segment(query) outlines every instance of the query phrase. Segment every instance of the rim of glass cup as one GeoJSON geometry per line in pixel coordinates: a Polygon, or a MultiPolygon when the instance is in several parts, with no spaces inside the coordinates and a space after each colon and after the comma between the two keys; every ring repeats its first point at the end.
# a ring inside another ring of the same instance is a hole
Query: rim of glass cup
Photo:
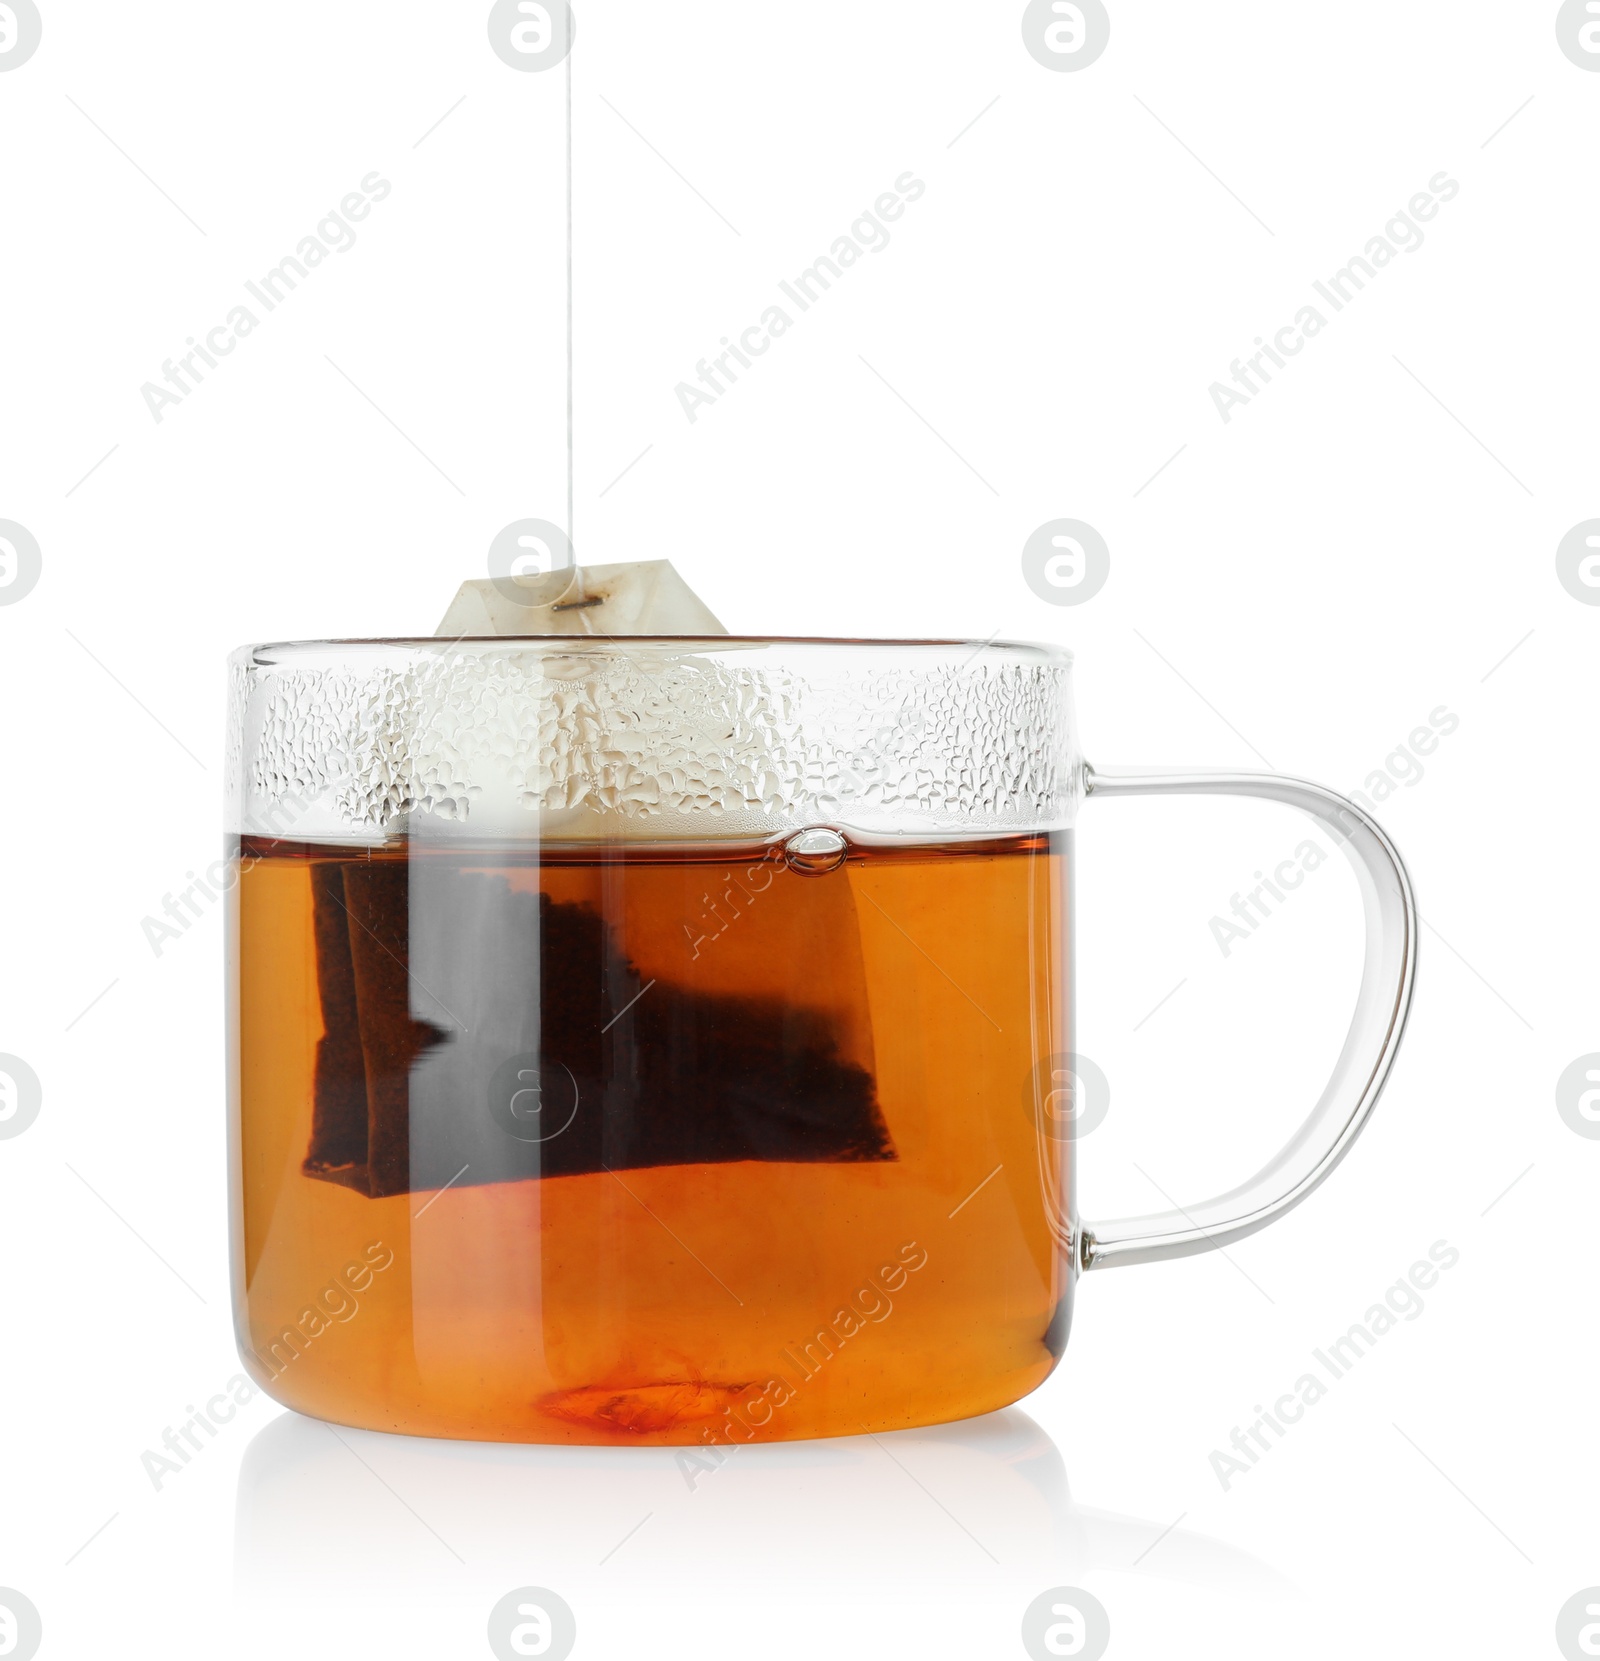
{"type": "Polygon", "coordinates": [[[1042,658],[1071,664],[1076,656],[1070,648],[1055,643],[1005,639],[976,640],[962,637],[892,638],[740,634],[718,635],[682,634],[641,634],[613,635],[598,633],[591,635],[496,635],[360,637],[266,641],[241,645],[235,651],[255,653],[339,648],[432,647],[443,649],[465,645],[541,647],[567,651],[586,646],[626,647],[632,644],[693,643],[707,647],[753,645],[796,645],[882,649],[917,647],[940,648],[970,648],[974,659],[987,650],[1037,654],[1042,658]]]}
{"type": "MultiPolygon", "coordinates": [[[[713,672],[714,687],[747,671],[776,678],[767,695],[816,697],[811,716],[838,725],[847,749],[883,680],[904,679],[890,700],[896,724],[924,686],[998,743],[1027,753],[1037,764],[1008,779],[1002,803],[985,797],[985,823],[994,833],[1071,826],[1083,787],[1072,717],[1073,655],[1066,647],[1044,642],[967,638],[928,639],[662,633],[646,635],[437,635],[283,641],[241,646],[230,657],[229,751],[239,769],[228,799],[228,824],[238,834],[266,834],[286,777],[322,780],[334,755],[361,769],[360,813],[340,811],[324,826],[319,813],[303,817],[308,840],[367,839],[377,807],[417,785],[421,807],[432,813],[438,761],[474,798],[474,822],[486,825],[510,818],[511,776],[499,777],[488,754],[473,761],[391,756],[384,740],[363,728],[343,736],[302,720],[299,697],[358,698],[368,680],[389,699],[386,678],[420,676],[417,707],[385,710],[432,733],[427,702],[449,692],[430,677],[480,676],[504,664],[519,676],[558,683],[669,666],[713,672]],[[273,777],[264,785],[249,763],[265,732],[271,741],[273,777]],[[285,703],[274,687],[304,681],[285,703]],[[390,775],[415,764],[416,779],[390,775]],[[1053,696],[1059,701],[1059,721],[1047,713],[1053,696]]],[[[917,790],[870,800],[853,784],[839,810],[830,809],[837,785],[812,779],[810,763],[772,799],[724,798],[731,789],[720,752],[703,786],[726,822],[848,823],[863,834],[904,833],[899,821],[916,803],[919,830],[964,836],[978,806],[972,769],[951,773],[936,809],[926,807],[923,773],[950,767],[949,745],[929,757],[923,739],[901,735],[899,766],[917,771],[917,790]]],[[[607,804],[588,786],[574,800],[544,803],[561,821],[540,831],[548,837],[585,841],[607,804]]],[[[663,839],[690,835],[681,779],[649,810],[663,839]]],[[[579,753],[560,747],[543,791],[582,783],[579,753]]],[[[792,748],[800,742],[799,715],[785,705],[790,725],[771,736],[792,748]]],[[[510,721],[523,699],[491,699],[493,721],[510,721]]],[[[528,709],[542,709],[543,693],[528,683],[528,709]]],[[[828,750],[833,725],[811,736],[828,750]]],[[[693,773],[697,761],[689,755],[679,764],[693,773]]]]}

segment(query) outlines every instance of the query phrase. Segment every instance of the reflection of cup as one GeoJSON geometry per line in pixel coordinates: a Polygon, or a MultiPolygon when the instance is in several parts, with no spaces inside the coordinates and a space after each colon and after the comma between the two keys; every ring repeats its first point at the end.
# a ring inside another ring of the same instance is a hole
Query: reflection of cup
{"type": "Polygon", "coordinates": [[[1084,766],[1071,713],[1067,653],[1017,644],[571,638],[319,643],[246,648],[234,657],[230,829],[234,835],[235,1211],[239,1332],[252,1372],[280,1401],[346,1424],[490,1440],[724,1445],[920,1425],[995,1410],[1036,1387],[1060,1358],[1079,1271],[1224,1245],[1273,1219],[1326,1176],[1371,1111],[1405,1022],[1416,922],[1399,856],[1360,808],[1316,787],[1259,775],[1101,776],[1084,766]],[[1081,1226],[1072,1199],[1077,1143],[1105,1110],[1110,1087],[1074,1045],[1069,964],[1072,827],[1082,798],[1160,792],[1228,792],[1290,802],[1335,828],[1366,886],[1373,945],[1344,1056],[1307,1126],[1263,1173],[1224,1199],[1130,1222],[1081,1226]]]}
{"type": "MultiPolygon", "coordinates": [[[[1285,1601],[1292,1591],[1273,1568],[1193,1529],[1077,1503],[1057,1444],[1021,1410],[1011,1409],[959,1423],[885,1435],[729,1448],[716,1465],[700,1449],[509,1446],[395,1437],[339,1429],[286,1413],[258,1430],[240,1462],[234,1540],[235,1597],[251,1625],[298,1609],[331,1649],[343,1626],[366,1635],[353,1654],[408,1653],[423,1646],[404,1624],[418,1622],[440,1655],[461,1652],[458,1632],[479,1622],[508,1590],[533,1583],[554,1589],[576,1612],[580,1634],[592,1646],[602,1611],[618,1633],[695,1630],[709,1653],[744,1653],[749,1643],[717,1646],[707,1625],[722,1613],[749,1639],[752,1610],[822,1636],[844,1621],[856,1641],[839,1652],[863,1653],[857,1623],[869,1610],[903,1625],[905,1642],[882,1653],[941,1654],[941,1625],[959,1608],[986,1631],[1006,1630],[1042,1588],[1115,1570],[1148,1581],[1179,1581],[1255,1602],[1285,1601]]],[[[972,1652],[1010,1654],[1003,1641],[972,1652]]]]}

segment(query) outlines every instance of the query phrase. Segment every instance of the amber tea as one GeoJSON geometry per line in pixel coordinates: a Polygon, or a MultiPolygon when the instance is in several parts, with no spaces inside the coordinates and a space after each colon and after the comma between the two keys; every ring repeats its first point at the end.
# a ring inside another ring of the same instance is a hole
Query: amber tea
{"type": "Polygon", "coordinates": [[[285,1404],[334,1421],[421,1434],[571,1442],[692,1442],[857,1433],[979,1413],[1010,1403],[1044,1379],[1065,1341],[1070,1295],[1070,1144],[1044,1107],[1052,1060],[1071,1050],[1067,971],[1069,833],[933,843],[843,841],[837,834],[744,846],[428,842],[357,848],[244,838],[237,846],[235,1122],[243,1347],[258,1375],[285,1404]]]}

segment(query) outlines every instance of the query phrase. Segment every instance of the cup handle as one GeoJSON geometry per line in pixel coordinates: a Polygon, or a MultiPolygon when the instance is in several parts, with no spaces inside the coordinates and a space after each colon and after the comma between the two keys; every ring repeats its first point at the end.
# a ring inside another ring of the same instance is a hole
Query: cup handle
{"type": "Polygon", "coordinates": [[[1171,773],[1096,771],[1085,766],[1085,792],[1090,799],[1157,794],[1218,794],[1261,798],[1294,806],[1329,828],[1355,867],[1364,902],[1366,942],[1362,980],[1349,1032],[1328,1084],[1303,1124],[1274,1158],[1244,1184],[1195,1206],[1083,1226],[1080,1238],[1080,1264],[1086,1270],[1176,1258],[1222,1247],[1258,1231],[1304,1200],[1340,1162],[1370,1117],[1389,1074],[1406,1024],[1414,986],[1419,920],[1412,886],[1401,856],[1381,826],[1355,802],[1312,782],[1271,774],[1218,772],[1171,773]]]}

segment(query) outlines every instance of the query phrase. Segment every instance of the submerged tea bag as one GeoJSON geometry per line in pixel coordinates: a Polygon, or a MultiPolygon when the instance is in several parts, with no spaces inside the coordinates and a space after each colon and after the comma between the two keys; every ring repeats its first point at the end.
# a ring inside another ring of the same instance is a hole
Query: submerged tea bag
{"type": "MultiPolygon", "coordinates": [[[[313,1122],[304,1173],[373,1196],[656,1166],[756,1161],[852,1163],[897,1157],[877,1100],[865,972],[851,875],[843,863],[823,872],[786,861],[782,845],[718,834],[713,814],[699,846],[657,842],[660,818],[615,814],[575,841],[559,810],[475,832],[471,809],[465,820],[412,811],[402,844],[318,860],[310,872],[323,1034],[316,1052],[313,1122]]],[[[665,561],[556,572],[522,584],[537,603],[516,606],[496,582],[464,584],[441,625],[440,634],[591,634],[587,651],[615,658],[605,639],[629,635],[720,635],[726,632],[665,561]]],[[[653,696],[662,663],[704,663],[697,648],[672,646],[643,682],[653,696]]],[[[558,744],[596,743],[584,720],[563,721],[558,744]]],[[[681,765],[647,739],[637,765],[681,765]]],[[[455,690],[479,685],[470,659],[455,690]]]]}
{"type": "MultiPolygon", "coordinates": [[[[736,1161],[859,1162],[894,1158],[870,1071],[841,1048],[855,1023],[833,1008],[784,996],[721,993],[686,971],[676,980],[640,969],[619,947],[619,928],[592,905],[554,899],[515,880],[524,873],[488,870],[426,855],[409,861],[355,861],[318,868],[318,940],[333,936],[320,964],[325,1035],[318,1048],[313,1133],[304,1169],[369,1196],[643,1167],[736,1161]]],[[[775,925],[786,910],[803,913],[808,947],[841,967],[858,952],[853,905],[838,876],[823,879],[813,904],[767,902],[775,925]]],[[[693,891],[694,874],[689,881],[657,883],[651,913],[693,891]]]]}

